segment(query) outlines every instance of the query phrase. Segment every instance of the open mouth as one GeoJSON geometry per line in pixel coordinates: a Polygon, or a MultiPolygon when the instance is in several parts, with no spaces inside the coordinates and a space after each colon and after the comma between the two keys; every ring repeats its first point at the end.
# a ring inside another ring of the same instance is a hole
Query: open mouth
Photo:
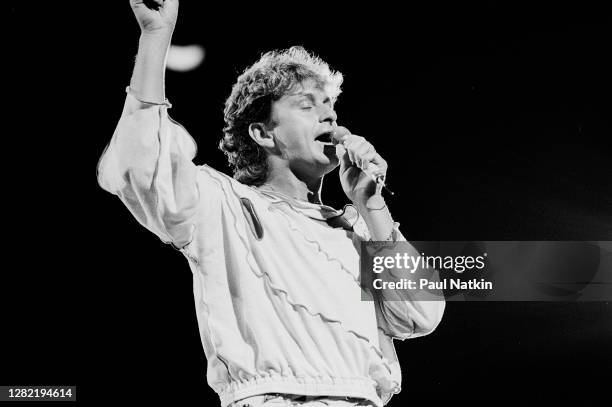
{"type": "Polygon", "coordinates": [[[335,144],[333,138],[333,132],[329,131],[321,134],[316,137],[314,140],[322,145],[323,153],[329,156],[334,156],[336,153],[336,149],[335,144]]]}
{"type": "Polygon", "coordinates": [[[326,132],[321,134],[315,138],[315,141],[317,141],[325,145],[334,145],[332,135],[333,134],[330,130],[330,132],[326,132]]]}

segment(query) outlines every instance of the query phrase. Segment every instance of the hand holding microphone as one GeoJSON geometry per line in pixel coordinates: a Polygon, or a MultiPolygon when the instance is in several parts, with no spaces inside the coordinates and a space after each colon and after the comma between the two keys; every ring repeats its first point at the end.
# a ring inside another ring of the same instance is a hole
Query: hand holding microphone
{"type": "Polygon", "coordinates": [[[341,163],[341,171],[345,171],[347,166],[351,166],[356,167],[364,173],[375,182],[377,188],[384,188],[393,196],[393,192],[388,189],[385,183],[385,179],[387,166],[386,162],[376,151],[372,145],[365,138],[351,134],[349,130],[342,126],[335,126],[332,138],[333,143],[342,146],[346,152],[344,156],[340,157],[341,163]]]}

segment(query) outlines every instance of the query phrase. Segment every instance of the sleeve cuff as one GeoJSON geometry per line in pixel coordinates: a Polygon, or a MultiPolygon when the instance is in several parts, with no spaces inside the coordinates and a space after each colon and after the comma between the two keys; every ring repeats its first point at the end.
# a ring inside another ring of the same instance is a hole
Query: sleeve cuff
{"type": "Polygon", "coordinates": [[[167,98],[165,98],[163,102],[160,102],[146,101],[142,99],[137,95],[135,93],[131,87],[127,86],[125,92],[130,95],[142,103],[154,105],[162,105],[168,107],[166,108],[171,108],[172,104],[169,102],[167,98]]]}
{"type": "MultiPolygon", "coordinates": [[[[392,230],[388,237],[381,241],[395,243],[399,241],[401,236],[403,238],[399,230],[400,223],[399,222],[395,222],[394,221],[392,230]]],[[[369,242],[370,241],[375,241],[370,237],[369,242]]]]}

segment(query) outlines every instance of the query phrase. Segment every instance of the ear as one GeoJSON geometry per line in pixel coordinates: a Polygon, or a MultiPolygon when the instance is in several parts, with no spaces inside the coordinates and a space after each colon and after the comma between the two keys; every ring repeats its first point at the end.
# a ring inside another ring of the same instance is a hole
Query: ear
{"type": "Polygon", "coordinates": [[[274,149],[274,141],[272,132],[268,131],[264,123],[251,123],[248,128],[249,134],[250,136],[257,144],[266,149],[274,149]]]}

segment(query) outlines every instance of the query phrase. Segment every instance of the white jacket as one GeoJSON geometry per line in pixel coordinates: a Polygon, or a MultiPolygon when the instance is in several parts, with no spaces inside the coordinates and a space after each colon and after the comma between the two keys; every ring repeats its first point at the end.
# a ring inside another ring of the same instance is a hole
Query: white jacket
{"type": "MultiPolygon", "coordinates": [[[[187,257],[193,275],[195,303],[201,338],[208,363],[207,382],[218,393],[223,407],[239,399],[265,393],[278,393],[366,398],[379,407],[400,390],[401,376],[392,338],[404,339],[428,334],[438,325],[444,309],[444,302],[388,302],[362,301],[359,280],[359,258],[360,242],[370,237],[362,217],[356,217],[352,230],[329,227],[324,220],[341,213],[327,206],[288,200],[243,184],[207,166],[196,166],[192,161],[196,153],[196,144],[184,128],[169,119],[165,105],[139,109],[139,102],[128,94],[122,116],[113,137],[98,165],[99,185],[120,198],[139,222],[165,242],[174,244],[187,257]]],[[[404,240],[399,231],[396,224],[396,239],[404,240]]]]}

